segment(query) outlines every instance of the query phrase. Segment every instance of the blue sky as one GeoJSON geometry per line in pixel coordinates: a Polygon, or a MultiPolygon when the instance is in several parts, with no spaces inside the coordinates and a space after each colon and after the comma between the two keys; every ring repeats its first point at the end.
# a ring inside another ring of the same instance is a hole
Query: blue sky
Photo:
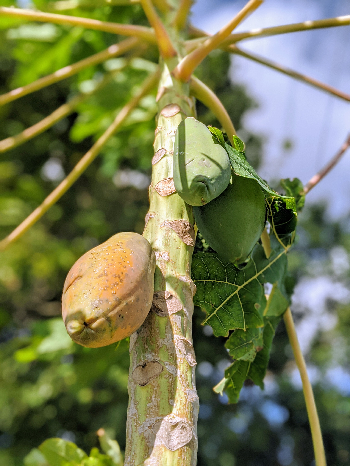
{"type": "MultiPolygon", "coordinates": [[[[232,76],[236,82],[245,84],[249,92],[259,104],[259,108],[246,115],[246,127],[264,136],[264,163],[260,170],[259,174],[266,179],[298,177],[305,183],[335,154],[350,132],[350,104],[274,71],[241,57],[236,57],[232,69],[232,76]],[[285,140],[292,140],[294,146],[288,152],[284,148],[285,140]]],[[[328,84],[350,94],[350,26],[302,32],[245,41],[240,44],[241,48],[270,59],[328,84]]],[[[238,31],[332,17],[350,14],[350,0],[291,0],[283,2],[279,0],[265,0],[261,7],[239,26],[238,31]]],[[[308,202],[317,202],[321,199],[328,199],[330,204],[328,212],[331,217],[340,217],[350,212],[350,150],[338,165],[308,196],[308,202]]],[[[219,7],[217,0],[198,0],[193,9],[192,23],[213,34],[224,25],[247,2],[241,1],[220,2],[219,7]]]]}

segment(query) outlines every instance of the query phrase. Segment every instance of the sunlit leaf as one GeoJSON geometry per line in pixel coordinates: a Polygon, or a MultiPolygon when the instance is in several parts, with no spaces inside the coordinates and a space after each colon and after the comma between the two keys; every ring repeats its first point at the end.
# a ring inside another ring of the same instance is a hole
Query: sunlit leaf
{"type": "Polygon", "coordinates": [[[51,438],[42,443],[39,447],[40,452],[42,453],[50,465],[51,466],[66,466],[67,462],[72,465],[77,464],[77,466],[81,463],[81,461],[88,458],[85,452],[79,448],[73,443],[59,438],[51,438]]]}

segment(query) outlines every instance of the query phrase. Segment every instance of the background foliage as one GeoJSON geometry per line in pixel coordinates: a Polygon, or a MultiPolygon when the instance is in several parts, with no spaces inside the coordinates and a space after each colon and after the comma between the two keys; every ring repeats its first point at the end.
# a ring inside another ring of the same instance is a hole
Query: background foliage
{"type": "MultiPolygon", "coordinates": [[[[12,466],[23,465],[23,457],[49,437],[59,437],[73,441],[86,452],[98,445],[96,431],[103,426],[124,448],[127,397],[128,343],[98,349],[81,348],[70,341],[60,317],[60,296],[66,274],[77,258],[118,231],[142,231],[148,206],[147,189],[149,181],[156,107],[153,97],[143,99],[141,109],[135,110],[118,135],[112,138],[101,155],[68,192],[25,236],[0,255],[0,463],[12,466]]],[[[229,361],[221,341],[212,336],[210,328],[201,326],[204,315],[198,308],[195,314],[194,341],[198,364],[197,385],[200,400],[198,465],[203,466],[215,463],[221,466],[244,465],[311,465],[313,458],[310,433],[300,384],[282,323],[277,328],[264,390],[252,385],[244,386],[238,405],[227,405],[227,398],[215,395],[211,388],[222,378],[229,361]]],[[[297,244],[289,255],[290,268],[295,281],[294,313],[314,386],[329,465],[344,465],[350,462],[349,443],[350,384],[349,361],[350,294],[349,285],[350,217],[334,222],[327,221],[324,205],[306,206],[300,217],[297,244]]],[[[92,97],[88,98],[69,116],[42,135],[0,156],[0,238],[5,237],[44,199],[85,153],[135,91],[157,60],[156,49],[140,50],[144,59],[131,59],[130,65],[117,73],[92,97]]],[[[0,18],[0,92],[4,93],[104,49],[116,41],[115,35],[57,25],[29,23],[0,18]]],[[[36,123],[79,92],[92,90],[109,71],[124,66],[125,59],[115,59],[81,72],[75,76],[0,108],[0,140],[9,137],[36,123]]],[[[242,131],[245,112],[257,105],[241,87],[229,81],[230,56],[217,51],[204,61],[197,74],[223,101],[237,129],[242,131]]],[[[76,8],[67,13],[109,21],[141,24],[144,20],[141,8],[135,6],[89,8],[76,8]]],[[[261,137],[245,132],[246,155],[257,170],[263,153],[261,137]]],[[[206,124],[220,126],[209,110],[197,104],[198,118],[206,124]]],[[[45,0],[38,0],[33,3],[43,11],[51,5],[45,0]]]]}

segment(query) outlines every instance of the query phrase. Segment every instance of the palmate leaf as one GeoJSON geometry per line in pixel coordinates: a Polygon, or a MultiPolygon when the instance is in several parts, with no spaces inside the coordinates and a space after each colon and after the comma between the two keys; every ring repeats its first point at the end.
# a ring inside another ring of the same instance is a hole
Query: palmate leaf
{"type": "Polygon", "coordinates": [[[274,318],[264,317],[263,344],[261,351],[258,351],[255,358],[253,362],[250,366],[249,371],[247,377],[251,380],[262,389],[264,388],[264,384],[263,380],[265,376],[269,360],[272,343],[275,333],[276,328],[280,320],[280,317],[274,318]]]}
{"type": "Polygon", "coordinates": [[[249,328],[246,330],[238,329],[233,332],[230,336],[225,345],[226,348],[233,359],[248,361],[252,362],[255,358],[257,351],[260,351],[263,347],[263,328],[249,328]]]}
{"type": "Polygon", "coordinates": [[[220,393],[226,392],[230,403],[236,403],[245,380],[249,379],[263,389],[264,385],[263,381],[267,369],[272,342],[278,322],[289,305],[292,288],[289,283],[287,272],[287,259],[286,254],[289,248],[284,246],[271,235],[271,243],[274,248],[268,260],[261,245],[257,244],[254,249],[251,260],[243,270],[239,270],[229,263],[223,263],[215,253],[199,251],[193,255],[192,276],[197,288],[194,300],[208,315],[203,323],[211,325],[216,336],[230,336],[226,341],[225,346],[234,361],[225,372],[225,376],[213,390],[220,393]],[[267,302],[264,292],[264,287],[266,283],[273,285],[267,302]]]}
{"type": "Polygon", "coordinates": [[[230,403],[238,402],[240,392],[246,379],[250,379],[259,387],[263,388],[272,343],[277,325],[289,305],[292,290],[287,273],[287,253],[294,239],[297,220],[297,201],[299,211],[303,202],[301,192],[302,183],[298,180],[283,180],[282,184],[288,196],[282,196],[273,190],[259,176],[247,161],[244,151],[244,144],[237,136],[233,136],[233,147],[229,142],[226,135],[216,128],[209,126],[214,142],[224,147],[229,157],[233,169],[236,175],[255,180],[264,192],[267,210],[267,218],[271,226],[270,244],[272,249],[270,256],[266,257],[263,247],[259,244],[255,246],[249,263],[242,269],[238,269],[230,263],[224,262],[217,255],[202,244],[193,256],[192,269],[192,277],[198,289],[193,301],[206,312],[207,316],[203,323],[212,326],[215,336],[230,337],[226,340],[225,347],[234,361],[225,371],[225,376],[214,389],[217,393],[226,393],[230,403]],[[265,290],[266,283],[272,285],[270,293],[266,301],[265,290]]]}
{"type": "Polygon", "coordinates": [[[197,291],[193,301],[208,314],[203,324],[210,324],[216,336],[228,336],[230,330],[263,327],[263,313],[266,306],[266,301],[263,284],[267,282],[272,283],[278,282],[285,272],[286,268],[286,249],[279,247],[266,259],[262,246],[256,244],[250,262],[243,270],[239,270],[230,263],[225,263],[214,253],[199,252],[194,254],[192,266],[192,277],[197,287],[197,291]]]}
{"type": "Polygon", "coordinates": [[[222,395],[224,391],[227,395],[230,403],[237,403],[238,401],[240,392],[246,379],[247,379],[251,364],[249,361],[243,361],[237,360],[225,370],[225,377],[214,387],[214,391],[222,395]]]}
{"type": "MultiPolygon", "coordinates": [[[[242,358],[235,360],[225,371],[225,377],[214,387],[214,391],[222,395],[224,391],[227,395],[230,403],[237,403],[239,398],[240,392],[246,379],[250,379],[263,390],[264,384],[263,380],[265,376],[269,359],[271,347],[277,325],[281,318],[264,318],[264,330],[259,329],[260,336],[262,333],[262,348],[257,348],[260,350],[255,352],[252,360],[246,360],[242,358]]],[[[228,347],[229,339],[225,346],[228,347]]]]}

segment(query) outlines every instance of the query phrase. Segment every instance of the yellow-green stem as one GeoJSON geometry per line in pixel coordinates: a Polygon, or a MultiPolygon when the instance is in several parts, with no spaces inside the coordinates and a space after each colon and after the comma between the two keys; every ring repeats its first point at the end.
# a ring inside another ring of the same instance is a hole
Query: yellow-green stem
{"type": "Polygon", "coordinates": [[[346,101],[350,101],[350,95],[340,91],[333,87],[295,71],[289,68],[276,63],[270,60],[261,57],[257,55],[250,52],[249,53],[240,49],[234,45],[227,46],[227,50],[256,62],[275,70],[314,87],[346,101]]]}
{"type": "Polygon", "coordinates": [[[318,415],[313,393],[312,386],[308,377],[306,364],[299,344],[292,316],[290,308],[288,308],[284,315],[284,321],[289,339],[297,366],[301,377],[304,395],[311,431],[315,457],[316,466],[326,466],[326,460],[322,436],[318,415]]]}
{"type": "Polygon", "coordinates": [[[14,136],[12,136],[0,141],[0,153],[3,153],[20,145],[28,141],[42,133],[73,112],[77,106],[90,96],[96,92],[109,82],[115,74],[126,66],[126,64],[119,69],[107,74],[101,82],[91,91],[75,96],[68,102],[62,105],[49,115],[37,123],[14,136]]]}
{"type": "Polygon", "coordinates": [[[311,21],[307,21],[300,23],[289,24],[285,25],[265,28],[260,28],[245,32],[232,34],[231,36],[224,41],[223,46],[243,40],[270,36],[302,31],[341,26],[348,25],[350,24],[350,15],[311,21]]]}
{"type": "Polygon", "coordinates": [[[211,51],[219,47],[222,42],[227,38],[231,31],[241,23],[243,19],[260,6],[263,0],[250,0],[239,12],[234,18],[217,33],[209,38],[202,44],[185,57],[182,60],[173,71],[173,75],[178,79],[184,82],[188,82],[192,74],[197,67],[211,51]]]}
{"type": "Polygon", "coordinates": [[[18,239],[36,223],[63,195],[81,175],[96,157],[104,145],[108,140],[119,128],[144,96],[148,94],[155,85],[158,79],[158,72],[148,78],[135,97],[130,100],[123,108],[117,116],[111,125],[96,142],[77,164],[67,177],[50,193],[40,206],[35,209],[14,231],[0,242],[0,250],[4,249],[18,239]]]}
{"type": "Polygon", "coordinates": [[[74,26],[79,26],[90,29],[128,36],[132,36],[148,41],[146,42],[155,43],[156,41],[155,34],[150,28],[134,25],[120,24],[100,21],[94,19],[77,17],[43,12],[16,8],[0,7],[0,16],[10,16],[31,21],[37,21],[58,24],[66,24],[74,26]]]}
{"type": "Polygon", "coordinates": [[[56,71],[52,74],[39,79],[36,81],[25,86],[20,87],[0,96],[0,106],[8,103],[35,91],[37,91],[76,74],[86,68],[95,65],[122,54],[134,47],[140,42],[135,38],[129,38],[117,44],[112,45],[105,50],[80,61],[56,71]]]}
{"type": "Polygon", "coordinates": [[[196,77],[192,76],[190,83],[191,94],[197,99],[210,109],[221,124],[232,144],[233,141],[233,135],[236,135],[236,131],[230,117],[222,103],[215,93],[200,80],[196,77]]]}
{"type": "Polygon", "coordinates": [[[165,59],[173,57],[176,55],[176,51],[172,43],[167,31],[165,27],[152,4],[151,0],[140,0],[142,6],[147,17],[155,32],[157,39],[160,55],[165,59]]]}

